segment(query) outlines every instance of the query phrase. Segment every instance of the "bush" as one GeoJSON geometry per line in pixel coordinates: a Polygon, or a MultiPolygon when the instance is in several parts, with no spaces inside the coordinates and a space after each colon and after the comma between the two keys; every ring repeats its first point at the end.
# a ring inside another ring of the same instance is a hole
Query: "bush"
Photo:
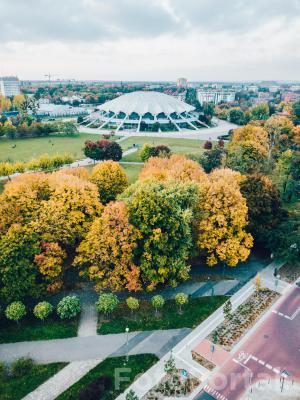
{"type": "Polygon", "coordinates": [[[33,313],[36,318],[43,320],[49,316],[52,312],[53,311],[53,307],[49,302],[43,301],[44,302],[39,302],[34,308],[33,313]]]}
{"type": "Polygon", "coordinates": [[[162,308],[164,306],[165,302],[164,298],[160,295],[156,295],[152,297],[151,302],[152,305],[155,309],[157,314],[158,309],[162,308]]]}
{"type": "Polygon", "coordinates": [[[24,357],[22,357],[12,363],[11,368],[11,373],[13,377],[21,377],[31,371],[34,365],[34,361],[32,359],[24,357]]]}
{"type": "Polygon", "coordinates": [[[0,382],[5,380],[8,376],[8,369],[4,363],[2,362],[0,362],[0,382]]]}
{"type": "Polygon", "coordinates": [[[84,153],[86,157],[89,157],[95,160],[108,160],[119,161],[122,157],[122,148],[117,142],[105,140],[101,140],[94,142],[89,140],[85,142],[84,153]]]}
{"type": "Polygon", "coordinates": [[[178,293],[177,295],[176,293],[175,300],[176,304],[179,306],[179,310],[181,313],[182,306],[188,303],[188,296],[184,293],[178,293]]]}
{"type": "Polygon", "coordinates": [[[74,317],[81,311],[81,307],[79,298],[76,296],[65,296],[58,304],[57,309],[57,313],[61,319],[70,319],[74,317]]]}
{"type": "Polygon", "coordinates": [[[126,395],[126,400],[139,400],[138,397],[135,392],[131,389],[126,395]]]}
{"type": "Polygon", "coordinates": [[[138,309],[139,307],[139,303],[138,299],[137,299],[133,297],[128,297],[126,301],[126,303],[128,307],[132,312],[138,309]]]}
{"type": "Polygon", "coordinates": [[[91,382],[79,392],[79,400],[94,400],[99,399],[99,400],[103,398],[102,395],[106,394],[112,389],[113,385],[111,377],[107,376],[101,376],[101,377],[91,382]]]}
{"type": "Polygon", "coordinates": [[[98,300],[96,304],[97,311],[105,314],[109,314],[113,312],[117,307],[119,303],[117,296],[111,293],[107,293],[100,295],[98,300]]]}
{"type": "Polygon", "coordinates": [[[209,150],[211,150],[213,146],[211,141],[209,141],[207,140],[204,144],[204,146],[203,144],[204,149],[209,150]]]}
{"type": "Polygon", "coordinates": [[[150,146],[149,144],[145,143],[142,148],[140,152],[140,156],[143,162],[147,162],[150,157],[156,157],[158,154],[155,147],[150,146]]]}
{"type": "Polygon", "coordinates": [[[6,311],[5,309],[5,314],[8,319],[11,320],[18,322],[26,315],[26,308],[24,304],[20,301],[16,301],[7,306],[6,311]]]}

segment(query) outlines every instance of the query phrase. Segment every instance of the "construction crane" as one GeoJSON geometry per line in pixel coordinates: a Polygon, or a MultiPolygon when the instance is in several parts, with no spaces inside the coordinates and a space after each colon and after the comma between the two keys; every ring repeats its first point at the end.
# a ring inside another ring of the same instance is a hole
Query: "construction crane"
{"type": "Polygon", "coordinates": [[[50,84],[51,78],[55,77],[54,76],[56,75],[54,75],[49,72],[48,74],[44,75],[47,79],[48,77],[48,81],[50,84]]]}

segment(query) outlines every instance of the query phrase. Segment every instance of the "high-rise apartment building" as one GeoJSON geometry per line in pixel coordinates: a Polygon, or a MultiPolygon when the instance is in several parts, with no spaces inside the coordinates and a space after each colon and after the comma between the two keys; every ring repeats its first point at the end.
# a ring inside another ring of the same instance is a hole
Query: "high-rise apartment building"
{"type": "Polygon", "coordinates": [[[18,78],[16,77],[8,76],[10,77],[0,77],[0,95],[2,95],[6,97],[9,97],[14,96],[20,94],[20,82],[18,78]]]}

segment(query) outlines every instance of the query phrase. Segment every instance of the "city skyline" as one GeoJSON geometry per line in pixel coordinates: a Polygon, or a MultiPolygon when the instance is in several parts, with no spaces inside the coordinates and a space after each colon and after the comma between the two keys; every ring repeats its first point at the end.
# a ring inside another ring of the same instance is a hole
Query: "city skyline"
{"type": "Polygon", "coordinates": [[[101,1],[97,0],[66,1],[62,4],[56,0],[52,1],[46,0],[38,2],[30,0],[25,3],[21,1],[0,0],[1,13],[0,18],[2,29],[0,35],[0,75],[17,75],[22,79],[44,79],[46,74],[51,73],[54,79],[153,81],[174,81],[180,76],[185,76],[190,81],[240,81],[279,80],[300,81],[300,56],[296,49],[300,39],[300,0],[275,1],[263,0],[259,1],[233,0],[230,8],[221,7],[220,1],[188,0],[183,3],[179,0],[155,0],[151,2],[132,0],[101,1]]]}

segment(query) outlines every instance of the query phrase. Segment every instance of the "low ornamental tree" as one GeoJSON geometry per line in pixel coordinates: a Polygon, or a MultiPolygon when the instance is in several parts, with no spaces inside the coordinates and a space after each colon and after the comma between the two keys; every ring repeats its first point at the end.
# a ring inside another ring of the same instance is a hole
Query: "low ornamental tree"
{"type": "Polygon", "coordinates": [[[9,305],[7,307],[5,311],[5,314],[8,319],[14,321],[18,323],[26,314],[26,308],[24,304],[20,301],[15,301],[17,302],[13,302],[9,305]]]}
{"type": "Polygon", "coordinates": [[[166,360],[164,366],[164,370],[166,373],[171,375],[175,373],[177,370],[174,357],[172,353],[171,354],[168,360],[166,360]]]}
{"type": "Polygon", "coordinates": [[[140,156],[142,161],[145,162],[151,157],[155,157],[158,155],[155,147],[150,146],[148,143],[145,143],[142,148],[140,152],[140,156]]]}
{"type": "Polygon", "coordinates": [[[58,303],[57,308],[57,313],[61,319],[70,319],[75,317],[81,310],[81,306],[79,298],[76,296],[66,296],[58,303]]]}
{"type": "Polygon", "coordinates": [[[43,321],[52,313],[53,309],[53,307],[49,302],[43,301],[44,302],[39,302],[34,308],[33,313],[35,317],[43,321]]]}
{"type": "Polygon", "coordinates": [[[181,315],[182,311],[182,306],[188,303],[188,296],[184,293],[177,293],[175,297],[175,302],[178,306],[179,308],[179,312],[181,315]]]}
{"type": "Polygon", "coordinates": [[[105,293],[100,295],[98,300],[96,303],[96,307],[98,312],[106,314],[111,314],[117,307],[119,303],[117,296],[112,293],[105,293]]]}
{"type": "Polygon", "coordinates": [[[172,155],[171,150],[168,146],[164,145],[159,145],[155,147],[155,152],[156,152],[158,157],[167,158],[168,158],[172,155]]]}
{"type": "Polygon", "coordinates": [[[164,306],[165,302],[164,298],[160,295],[156,295],[151,298],[151,303],[155,310],[156,316],[158,312],[158,309],[160,309],[164,306]]]}
{"type": "Polygon", "coordinates": [[[131,311],[132,313],[137,310],[138,310],[140,305],[138,299],[137,299],[133,297],[129,297],[126,299],[126,303],[128,307],[131,311]]]}

